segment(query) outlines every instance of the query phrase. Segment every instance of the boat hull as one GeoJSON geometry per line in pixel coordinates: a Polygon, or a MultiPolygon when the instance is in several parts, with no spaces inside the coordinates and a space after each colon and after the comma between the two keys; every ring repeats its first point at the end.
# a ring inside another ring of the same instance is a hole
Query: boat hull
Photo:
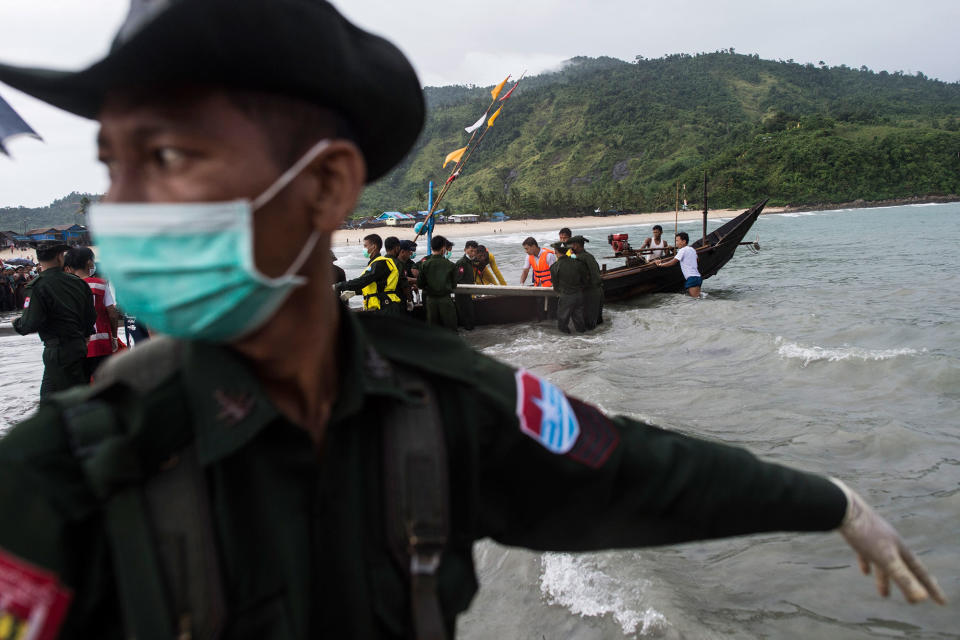
{"type": "MultiPolygon", "coordinates": [[[[607,269],[601,258],[602,270],[601,275],[605,302],[616,302],[654,293],[683,291],[685,281],[679,264],[664,268],[649,264],[619,267],[607,269]]],[[[762,212],[768,200],[764,200],[708,234],[705,246],[702,237],[690,245],[698,253],[698,267],[703,278],[708,279],[717,273],[733,256],[737,248],[762,212]]],[[[508,296],[481,296],[474,299],[475,318],[478,325],[501,324],[536,321],[555,317],[556,299],[508,296]]]]}

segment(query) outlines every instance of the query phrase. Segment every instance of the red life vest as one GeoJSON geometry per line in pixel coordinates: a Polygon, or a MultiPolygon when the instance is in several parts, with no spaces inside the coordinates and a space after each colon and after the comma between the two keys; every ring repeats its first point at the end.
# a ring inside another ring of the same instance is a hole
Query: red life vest
{"type": "Polygon", "coordinates": [[[528,261],[530,266],[533,270],[533,282],[535,286],[546,287],[552,287],[550,268],[550,264],[547,260],[548,254],[553,255],[554,251],[547,248],[542,248],[536,258],[528,253],[528,261]]]}
{"type": "Polygon", "coordinates": [[[94,277],[86,277],[85,280],[93,293],[94,305],[97,314],[96,325],[96,333],[92,334],[89,339],[87,357],[105,356],[113,354],[112,341],[112,329],[104,300],[108,285],[105,280],[94,277]]]}

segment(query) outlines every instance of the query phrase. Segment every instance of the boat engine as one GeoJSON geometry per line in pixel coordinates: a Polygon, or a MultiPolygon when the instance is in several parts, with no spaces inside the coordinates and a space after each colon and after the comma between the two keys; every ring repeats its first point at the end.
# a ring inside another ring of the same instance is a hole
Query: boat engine
{"type": "Polygon", "coordinates": [[[608,235],[608,242],[611,246],[616,257],[621,257],[628,253],[633,252],[628,242],[628,234],[624,233],[622,234],[612,234],[608,235]]]}

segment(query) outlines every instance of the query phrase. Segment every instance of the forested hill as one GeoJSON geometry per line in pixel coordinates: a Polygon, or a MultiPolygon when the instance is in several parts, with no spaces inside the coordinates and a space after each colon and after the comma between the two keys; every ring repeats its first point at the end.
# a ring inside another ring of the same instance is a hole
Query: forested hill
{"type": "Polygon", "coordinates": [[[99,200],[99,195],[74,192],[66,196],[58,199],[45,207],[0,207],[0,231],[12,231],[19,234],[31,229],[46,228],[57,225],[70,224],[86,224],[85,213],[90,203],[99,200]]]}
{"type": "MultiPolygon", "coordinates": [[[[728,51],[695,55],[680,54],[630,63],[612,58],[574,58],[561,71],[525,78],[444,202],[448,213],[505,211],[512,216],[547,217],[601,210],[673,210],[677,183],[686,185],[691,206],[701,206],[703,173],[708,173],[710,207],[745,207],[767,196],[774,205],[809,205],[960,194],[960,83],[946,83],[917,75],[760,59],[728,51]]],[[[396,170],[366,189],[354,215],[360,216],[425,208],[428,181],[441,185],[449,173],[440,167],[446,154],[466,144],[468,136],[462,129],[477,120],[490,103],[490,87],[426,87],[429,118],[414,149],[396,170]]],[[[84,197],[95,200],[98,196],[73,193],[44,208],[0,208],[0,231],[84,221],[78,210],[84,197]]]]}
{"type": "MultiPolygon", "coordinates": [[[[703,172],[708,174],[710,207],[744,207],[766,196],[779,206],[960,194],[960,85],[902,73],[764,60],[730,51],[695,55],[681,54],[631,63],[609,58],[574,58],[560,71],[524,79],[444,203],[456,213],[503,210],[513,215],[549,216],[595,209],[673,209],[677,182],[686,185],[690,204],[701,202],[703,172]]],[[[489,87],[426,87],[429,111],[426,127],[414,150],[398,168],[366,190],[355,215],[422,208],[429,179],[441,185],[449,173],[440,168],[445,154],[466,144],[464,127],[473,123],[490,103],[489,87]]]]}

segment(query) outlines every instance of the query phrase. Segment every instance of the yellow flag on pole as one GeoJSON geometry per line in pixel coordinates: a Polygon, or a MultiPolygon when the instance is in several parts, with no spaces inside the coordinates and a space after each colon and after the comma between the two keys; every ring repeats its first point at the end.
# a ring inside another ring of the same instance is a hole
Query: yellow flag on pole
{"type": "Polygon", "coordinates": [[[445,159],[443,166],[444,168],[451,162],[459,162],[464,153],[467,149],[467,147],[463,147],[448,154],[445,159]]]}
{"type": "Polygon", "coordinates": [[[487,123],[488,128],[493,126],[495,121],[498,117],[503,107],[501,106],[489,119],[487,123]]]}
{"type": "Polygon", "coordinates": [[[508,76],[491,90],[492,101],[495,100],[499,95],[501,91],[510,78],[510,74],[508,76]]]}

